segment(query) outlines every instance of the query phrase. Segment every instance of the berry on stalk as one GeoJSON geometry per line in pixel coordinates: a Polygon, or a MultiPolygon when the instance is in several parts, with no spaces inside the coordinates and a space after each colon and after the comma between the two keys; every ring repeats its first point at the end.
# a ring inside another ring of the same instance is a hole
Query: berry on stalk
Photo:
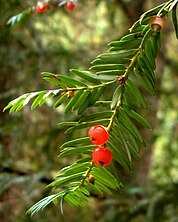
{"type": "Polygon", "coordinates": [[[94,145],[101,145],[105,144],[108,140],[109,136],[108,132],[104,126],[100,125],[97,125],[93,126],[89,129],[88,134],[89,137],[91,141],[94,145]]]}
{"type": "Polygon", "coordinates": [[[48,2],[44,2],[38,1],[36,5],[36,11],[39,13],[44,13],[50,6],[48,2]]]}
{"type": "Polygon", "coordinates": [[[161,30],[164,26],[164,22],[163,18],[162,18],[158,16],[156,16],[152,17],[149,21],[149,25],[152,30],[152,31],[157,32],[161,30]]]}
{"type": "Polygon", "coordinates": [[[104,167],[108,166],[112,161],[112,153],[108,148],[102,147],[98,147],[100,148],[95,149],[92,154],[92,159],[93,161],[97,166],[104,167]]]}

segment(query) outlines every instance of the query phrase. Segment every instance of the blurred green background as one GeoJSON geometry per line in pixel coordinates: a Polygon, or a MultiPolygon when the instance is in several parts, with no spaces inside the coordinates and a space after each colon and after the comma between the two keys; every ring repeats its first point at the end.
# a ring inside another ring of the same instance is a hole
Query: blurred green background
{"type": "Polygon", "coordinates": [[[77,118],[76,113],[63,116],[63,107],[53,110],[50,101],[45,105],[32,111],[27,105],[20,113],[10,114],[2,111],[8,102],[20,95],[27,92],[53,88],[50,84],[42,80],[40,73],[44,71],[67,74],[70,68],[88,69],[92,60],[99,54],[107,50],[109,42],[117,39],[128,32],[129,27],[135,22],[144,11],[163,2],[159,0],[79,0],[76,9],[69,13],[62,7],[52,8],[43,14],[32,13],[25,21],[11,27],[6,26],[7,20],[12,16],[35,4],[35,1],[1,0],[0,15],[0,134],[0,221],[9,222],[34,222],[38,221],[49,222],[63,221],[68,222],[84,221],[89,222],[145,222],[178,222],[178,86],[178,43],[176,39],[170,15],[166,20],[166,25],[162,33],[162,48],[157,59],[157,89],[155,98],[145,93],[149,104],[149,109],[141,112],[151,123],[153,127],[152,132],[141,128],[139,129],[146,138],[147,148],[142,149],[142,162],[134,161],[134,172],[130,174],[121,168],[119,171],[124,187],[110,197],[92,197],[86,207],[81,209],[70,207],[64,203],[64,216],[61,215],[60,207],[52,205],[32,217],[26,214],[26,210],[38,200],[48,194],[46,186],[56,175],[60,168],[68,163],[68,158],[58,158],[59,146],[71,136],[63,134],[65,129],[57,126],[63,120],[73,120],[77,118]]]}

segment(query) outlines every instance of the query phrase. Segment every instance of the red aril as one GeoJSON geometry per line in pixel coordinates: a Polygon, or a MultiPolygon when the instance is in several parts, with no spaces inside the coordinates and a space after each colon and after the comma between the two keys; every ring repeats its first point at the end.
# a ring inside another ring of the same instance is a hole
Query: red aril
{"type": "Polygon", "coordinates": [[[72,1],[68,1],[66,4],[65,8],[70,11],[74,10],[76,6],[76,2],[72,1]]]}
{"type": "Polygon", "coordinates": [[[152,30],[152,31],[157,32],[161,30],[164,26],[164,22],[163,18],[162,18],[158,16],[156,16],[152,17],[149,21],[149,25],[152,30]]]}
{"type": "Polygon", "coordinates": [[[38,13],[42,13],[46,11],[50,6],[48,2],[44,2],[38,1],[36,5],[36,10],[38,13]]]}
{"type": "Polygon", "coordinates": [[[97,125],[93,126],[89,129],[88,134],[89,137],[91,141],[94,145],[101,145],[105,144],[108,140],[109,136],[108,132],[104,126],[100,125],[97,125]]]}
{"type": "Polygon", "coordinates": [[[92,159],[94,163],[98,166],[105,167],[109,165],[112,161],[112,153],[108,148],[102,147],[98,147],[100,148],[95,149],[92,154],[92,159]]]}

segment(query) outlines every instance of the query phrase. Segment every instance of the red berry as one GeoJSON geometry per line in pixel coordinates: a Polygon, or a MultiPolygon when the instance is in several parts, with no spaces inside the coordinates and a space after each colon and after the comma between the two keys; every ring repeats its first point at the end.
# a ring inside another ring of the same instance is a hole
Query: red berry
{"type": "Polygon", "coordinates": [[[154,32],[160,31],[164,26],[164,22],[163,18],[162,18],[158,16],[156,16],[152,17],[149,21],[149,25],[154,32]]]}
{"type": "Polygon", "coordinates": [[[95,149],[92,154],[92,159],[94,163],[98,166],[102,166],[105,167],[109,165],[112,161],[112,153],[109,149],[104,147],[100,147],[100,148],[95,149]]]}
{"type": "Polygon", "coordinates": [[[71,11],[76,7],[76,3],[71,1],[69,1],[65,4],[67,5],[65,6],[67,10],[71,11]]]}
{"type": "Polygon", "coordinates": [[[48,2],[44,2],[38,1],[40,2],[37,2],[36,6],[36,10],[38,13],[42,13],[46,11],[50,6],[48,2]]]}
{"type": "Polygon", "coordinates": [[[89,129],[88,134],[89,137],[91,141],[94,145],[101,145],[105,144],[108,140],[109,136],[108,132],[104,126],[100,125],[97,125],[93,126],[89,129]]]}

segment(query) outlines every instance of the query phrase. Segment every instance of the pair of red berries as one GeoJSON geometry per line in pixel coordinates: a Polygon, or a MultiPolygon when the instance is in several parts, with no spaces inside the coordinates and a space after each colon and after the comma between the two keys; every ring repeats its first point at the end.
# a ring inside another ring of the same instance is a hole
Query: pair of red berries
{"type": "MultiPolygon", "coordinates": [[[[43,2],[39,1],[38,3],[37,1],[36,7],[36,11],[39,13],[44,13],[49,7],[50,9],[50,5],[49,2],[43,2]]],[[[66,5],[65,6],[66,10],[72,11],[76,6],[76,2],[71,0],[72,1],[67,1],[66,5]]]]}
{"type": "Polygon", "coordinates": [[[112,161],[112,153],[108,148],[104,147],[104,144],[108,141],[109,137],[109,136],[108,132],[104,126],[100,125],[95,125],[90,128],[88,132],[88,135],[91,141],[94,145],[98,145],[99,147],[95,149],[92,153],[92,159],[94,163],[98,166],[103,166],[105,167],[109,165],[112,161]]]}

